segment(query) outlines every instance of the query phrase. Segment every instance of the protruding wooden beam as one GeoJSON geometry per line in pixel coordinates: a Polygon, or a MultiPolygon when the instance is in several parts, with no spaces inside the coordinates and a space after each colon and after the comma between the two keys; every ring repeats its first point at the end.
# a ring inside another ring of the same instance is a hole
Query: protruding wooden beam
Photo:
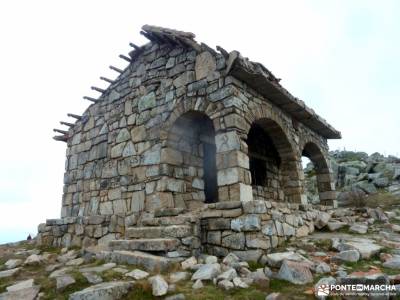
{"type": "Polygon", "coordinates": [[[153,42],[159,42],[152,34],[142,31],[140,31],[140,34],[147,38],[149,40],[153,42]]]}
{"type": "Polygon", "coordinates": [[[130,43],[128,44],[136,50],[140,50],[142,48],[133,43],[130,43]]]}
{"type": "Polygon", "coordinates": [[[84,95],[83,99],[96,103],[97,102],[99,102],[99,100],[91,97],[85,96],[84,95]]]}
{"type": "Polygon", "coordinates": [[[105,90],[94,86],[92,86],[91,89],[98,92],[103,93],[105,92],[105,90]]]}
{"type": "Polygon", "coordinates": [[[53,129],[54,132],[56,132],[60,133],[64,135],[68,133],[68,131],[57,129],[53,129]]]}
{"type": "Polygon", "coordinates": [[[111,65],[109,67],[110,69],[115,71],[119,73],[123,73],[123,70],[120,69],[111,65]]]}
{"type": "Polygon", "coordinates": [[[73,127],[75,125],[72,123],[61,121],[60,121],[60,124],[63,125],[70,127],[73,127]]]}
{"type": "Polygon", "coordinates": [[[119,55],[120,58],[125,60],[130,63],[131,61],[132,60],[128,57],[122,54],[119,55]]]}
{"type": "Polygon", "coordinates": [[[53,139],[57,141],[67,142],[68,138],[68,137],[64,135],[60,135],[58,136],[54,136],[53,139]]]}
{"type": "Polygon", "coordinates": [[[83,117],[82,116],[70,113],[68,113],[67,116],[70,117],[74,118],[78,120],[79,120],[83,117]]]}
{"type": "Polygon", "coordinates": [[[109,83],[112,84],[114,83],[114,80],[109,79],[105,77],[100,77],[100,79],[109,83]]]}

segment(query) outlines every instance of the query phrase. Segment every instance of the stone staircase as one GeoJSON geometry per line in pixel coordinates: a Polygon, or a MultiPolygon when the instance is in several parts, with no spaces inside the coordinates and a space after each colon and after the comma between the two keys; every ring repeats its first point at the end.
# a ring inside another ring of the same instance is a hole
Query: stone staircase
{"type": "Polygon", "coordinates": [[[109,254],[108,258],[112,261],[118,263],[130,264],[140,266],[152,271],[163,271],[167,269],[175,263],[179,262],[193,254],[193,249],[199,242],[199,237],[195,236],[196,230],[196,224],[192,215],[175,215],[175,211],[173,211],[174,215],[169,215],[169,213],[164,211],[162,215],[146,215],[140,218],[136,225],[125,228],[125,235],[124,239],[112,240],[108,243],[109,254]]]}

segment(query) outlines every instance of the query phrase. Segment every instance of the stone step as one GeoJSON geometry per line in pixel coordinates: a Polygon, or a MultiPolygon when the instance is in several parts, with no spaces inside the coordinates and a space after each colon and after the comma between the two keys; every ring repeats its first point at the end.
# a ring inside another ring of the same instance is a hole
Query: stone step
{"type": "Polygon", "coordinates": [[[170,226],[166,226],[132,227],[127,227],[125,234],[126,238],[132,238],[136,239],[141,238],[159,238],[163,237],[164,238],[168,237],[175,238],[180,238],[187,237],[192,235],[192,229],[190,225],[172,225],[170,226]]]}
{"type": "Polygon", "coordinates": [[[162,272],[168,270],[172,265],[176,263],[176,261],[168,258],[150,254],[139,251],[135,251],[115,250],[110,253],[110,261],[120,264],[127,264],[145,268],[147,270],[152,272],[156,271],[157,272],[162,272]]]}
{"type": "Polygon", "coordinates": [[[128,250],[153,251],[162,251],[166,252],[175,250],[179,247],[180,243],[179,239],[163,238],[142,238],[144,239],[124,240],[113,240],[109,242],[109,246],[111,250],[128,250]]]}

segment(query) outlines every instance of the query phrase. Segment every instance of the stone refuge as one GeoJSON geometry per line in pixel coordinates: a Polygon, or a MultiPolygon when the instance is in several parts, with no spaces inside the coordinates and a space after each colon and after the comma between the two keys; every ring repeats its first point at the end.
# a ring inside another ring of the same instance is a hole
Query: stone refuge
{"type": "Polygon", "coordinates": [[[105,245],[109,247],[108,257],[112,260],[136,263],[140,262],[150,267],[205,251],[224,256],[230,251],[252,260],[291,237],[306,235],[314,230],[314,222],[323,220],[326,215],[323,211],[335,206],[336,193],[328,156],[327,139],[339,139],[341,134],[312,110],[282,87],[276,77],[262,65],[248,60],[235,51],[229,53],[219,46],[216,50],[194,40],[195,34],[146,25],[141,33],[151,41],[143,46],[130,45],[135,49],[128,56],[121,56],[130,63],[124,70],[113,67],[120,75],[114,80],[104,79],[111,83],[107,89],[92,88],[102,93],[98,99],[85,98],[94,102],[81,116],[69,114],[77,120],[74,124],[61,122],[70,127],[68,131],[54,130],[63,133],[54,139],[68,143],[61,217],[39,225],[38,243],[60,246],[80,246],[105,245]],[[309,157],[316,169],[320,206],[313,207],[307,203],[301,159],[302,155],[309,157]]]}

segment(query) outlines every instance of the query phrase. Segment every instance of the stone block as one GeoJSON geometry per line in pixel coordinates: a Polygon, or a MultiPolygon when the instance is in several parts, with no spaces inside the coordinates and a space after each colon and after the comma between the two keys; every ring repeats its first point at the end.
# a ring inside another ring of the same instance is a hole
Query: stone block
{"type": "Polygon", "coordinates": [[[244,233],[240,232],[242,233],[237,233],[231,234],[222,238],[222,246],[232,249],[239,250],[244,250],[245,246],[245,237],[244,233]]]}
{"type": "Polygon", "coordinates": [[[146,198],[145,205],[146,211],[154,211],[158,209],[165,208],[169,208],[174,206],[173,196],[171,193],[165,192],[157,192],[152,195],[147,196],[146,198]]]}
{"type": "Polygon", "coordinates": [[[228,131],[230,132],[221,133],[216,135],[215,138],[217,153],[225,152],[233,150],[240,150],[240,139],[236,132],[234,131],[228,131]]]}
{"type": "Polygon", "coordinates": [[[206,51],[197,55],[195,63],[195,70],[196,80],[199,80],[208,76],[216,70],[216,61],[214,57],[210,52],[206,51]]]}

